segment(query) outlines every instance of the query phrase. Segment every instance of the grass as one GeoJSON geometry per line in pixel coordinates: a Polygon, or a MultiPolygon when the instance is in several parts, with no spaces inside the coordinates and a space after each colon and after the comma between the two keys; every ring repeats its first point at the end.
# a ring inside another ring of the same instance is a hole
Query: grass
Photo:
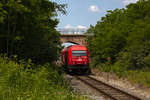
{"type": "Polygon", "coordinates": [[[13,62],[15,61],[8,60],[8,58],[4,57],[0,57],[0,100],[88,100],[82,96],[78,95],[76,95],[73,93],[71,88],[66,83],[63,78],[63,75],[58,74],[57,70],[52,69],[53,66],[54,68],[54,65],[48,63],[44,65],[37,65],[36,68],[32,68],[35,66],[30,60],[26,63],[23,61],[18,62],[20,63],[13,62]]]}
{"type": "Polygon", "coordinates": [[[127,71],[126,75],[129,75],[127,77],[131,82],[140,84],[145,86],[150,87],[150,71],[127,71]]]}
{"type": "Polygon", "coordinates": [[[130,70],[124,67],[119,64],[110,65],[106,64],[100,64],[95,67],[101,71],[106,72],[108,72],[115,73],[118,77],[123,78],[127,78],[130,82],[135,83],[137,83],[144,86],[149,87],[150,87],[150,70],[149,68],[143,69],[134,69],[130,70]]]}

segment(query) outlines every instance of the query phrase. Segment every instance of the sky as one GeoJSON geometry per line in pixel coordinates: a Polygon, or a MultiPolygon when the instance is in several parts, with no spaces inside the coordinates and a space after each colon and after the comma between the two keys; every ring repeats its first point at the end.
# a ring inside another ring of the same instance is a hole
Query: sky
{"type": "Polygon", "coordinates": [[[101,17],[105,16],[107,14],[107,10],[113,10],[117,8],[123,8],[130,3],[134,3],[139,0],[51,0],[58,3],[59,4],[67,4],[67,9],[66,7],[67,14],[65,15],[60,14],[59,13],[58,18],[60,22],[57,27],[58,28],[63,28],[67,29],[72,28],[86,29],[89,28],[90,25],[96,25],[97,21],[100,21],[101,17]]]}

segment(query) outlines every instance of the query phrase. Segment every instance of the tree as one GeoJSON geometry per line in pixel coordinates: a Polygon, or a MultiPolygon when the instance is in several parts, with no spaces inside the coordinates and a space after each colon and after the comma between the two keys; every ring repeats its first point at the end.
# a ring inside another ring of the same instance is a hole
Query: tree
{"type": "Polygon", "coordinates": [[[58,55],[58,51],[60,50],[59,45],[60,45],[59,38],[59,34],[55,29],[58,23],[58,21],[55,16],[56,16],[59,11],[63,13],[64,15],[65,11],[64,9],[65,5],[59,5],[54,2],[52,2],[48,0],[2,0],[1,3],[3,5],[1,9],[6,10],[8,13],[5,18],[3,23],[0,24],[1,29],[0,30],[0,34],[4,36],[3,41],[3,50],[0,51],[3,53],[7,53],[9,57],[10,56],[14,54],[16,54],[21,58],[27,59],[30,58],[34,61],[37,62],[41,62],[52,61],[56,60],[58,55]]]}
{"type": "Polygon", "coordinates": [[[150,55],[150,30],[149,32],[150,24],[150,12],[149,14],[150,6],[150,0],[141,0],[136,3],[127,5],[126,9],[116,9],[112,11],[108,11],[108,15],[107,13],[106,16],[102,17],[100,21],[97,22],[96,26],[93,27],[88,30],[93,30],[95,37],[94,35],[94,39],[88,40],[90,45],[89,46],[92,57],[94,57],[98,63],[106,63],[107,59],[107,57],[111,57],[113,61],[113,63],[122,61],[120,62],[129,67],[130,68],[135,68],[150,67],[149,63],[148,63],[150,55]]]}

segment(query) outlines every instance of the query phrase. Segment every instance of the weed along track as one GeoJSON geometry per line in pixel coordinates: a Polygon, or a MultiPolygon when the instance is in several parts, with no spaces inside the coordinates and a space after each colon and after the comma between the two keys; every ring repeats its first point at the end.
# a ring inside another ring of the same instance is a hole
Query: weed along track
{"type": "Polygon", "coordinates": [[[96,91],[101,93],[103,94],[110,99],[115,100],[144,100],[140,98],[128,93],[116,88],[105,83],[95,79],[89,76],[75,76],[75,78],[76,78],[85,84],[96,90],[96,91]]]}

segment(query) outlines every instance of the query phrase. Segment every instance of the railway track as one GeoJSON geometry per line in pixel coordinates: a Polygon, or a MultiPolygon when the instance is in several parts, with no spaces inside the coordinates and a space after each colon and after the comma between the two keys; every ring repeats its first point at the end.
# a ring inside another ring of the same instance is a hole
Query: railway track
{"type": "Polygon", "coordinates": [[[84,83],[94,89],[98,92],[102,93],[103,94],[109,98],[113,100],[144,100],[140,98],[130,94],[114,87],[107,84],[98,80],[96,80],[96,79],[89,76],[75,76],[76,78],[84,83]]]}

